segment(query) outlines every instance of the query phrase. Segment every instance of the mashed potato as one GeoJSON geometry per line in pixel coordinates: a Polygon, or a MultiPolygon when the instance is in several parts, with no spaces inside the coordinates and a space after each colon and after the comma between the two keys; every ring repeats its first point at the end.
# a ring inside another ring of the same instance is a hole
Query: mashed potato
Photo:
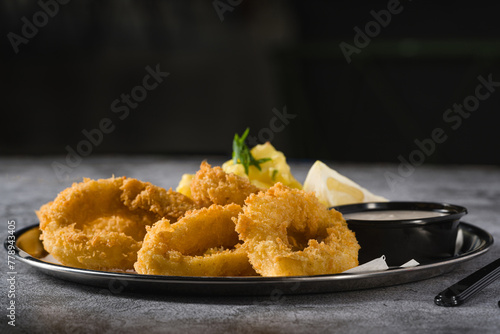
{"type": "MultiPolygon", "coordinates": [[[[297,189],[302,189],[302,185],[295,179],[291,173],[289,165],[287,164],[285,155],[281,152],[276,150],[268,141],[265,144],[257,145],[250,150],[251,153],[256,160],[266,158],[270,158],[271,160],[260,164],[261,170],[254,166],[249,166],[249,176],[245,172],[244,166],[240,164],[234,164],[233,160],[229,160],[222,165],[223,170],[227,173],[231,173],[249,179],[252,184],[260,188],[266,189],[272,187],[277,181],[289,187],[297,189]]],[[[184,174],[175,190],[191,198],[190,185],[195,174],[184,174]]]]}
{"type": "Polygon", "coordinates": [[[249,179],[251,183],[258,187],[266,189],[272,187],[277,181],[289,187],[298,189],[302,189],[302,185],[295,179],[291,173],[289,165],[287,164],[285,155],[281,152],[276,150],[268,141],[265,144],[257,145],[251,149],[251,153],[256,160],[265,158],[269,158],[272,160],[260,164],[261,170],[254,166],[249,166],[249,175],[246,175],[243,165],[239,164],[234,164],[233,160],[229,160],[222,165],[223,170],[227,173],[233,173],[239,176],[244,177],[249,179]]]}

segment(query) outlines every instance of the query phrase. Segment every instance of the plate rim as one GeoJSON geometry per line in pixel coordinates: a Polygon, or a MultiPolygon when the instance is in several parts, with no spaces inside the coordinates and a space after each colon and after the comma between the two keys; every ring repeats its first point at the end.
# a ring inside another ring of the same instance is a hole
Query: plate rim
{"type": "MultiPolygon", "coordinates": [[[[36,224],[28,226],[14,232],[16,239],[14,257],[27,264],[50,275],[62,273],[64,277],[57,276],[58,278],[73,281],[67,277],[76,274],[96,278],[136,282],[152,282],[167,284],[198,284],[217,285],[234,284],[238,285],[283,283],[306,282],[330,282],[354,279],[365,279],[381,277],[389,277],[410,271],[417,273],[440,267],[457,265],[484,254],[493,246],[494,238],[490,233],[481,228],[466,222],[460,222],[459,228],[465,229],[479,237],[482,242],[477,248],[459,255],[430,263],[408,268],[392,267],[387,270],[358,273],[343,273],[308,276],[278,276],[274,277],[248,276],[241,277],[231,276],[222,277],[204,276],[200,277],[194,276],[179,276],[145,275],[129,273],[102,271],[70,267],[44,261],[32,256],[17,246],[17,239],[27,231],[40,226],[36,224]]],[[[8,251],[9,237],[4,240],[4,247],[8,251]]],[[[428,278],[440,275],[430,275],[428,278]]]]}

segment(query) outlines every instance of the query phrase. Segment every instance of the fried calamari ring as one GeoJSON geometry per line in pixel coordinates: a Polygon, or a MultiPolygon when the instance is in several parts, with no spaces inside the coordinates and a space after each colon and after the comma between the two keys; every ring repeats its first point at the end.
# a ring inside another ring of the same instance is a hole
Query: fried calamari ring
{"type": "Polygon", "coordinates": [[[213,204],[224,205],[234,203],[239,205],[243,205],[245,200],[250,194],[259,192],[261,189],[253,185],[246,179],[237,175],[225,172],[219,167],[215,167],[211,168],[210,164],[204,161],[201,165],[199,170],[196,174],[191,183],[191,196],[200,206],[207,207],[213,204]]]}
{"type": "Polygon", "coordinates": [[[175,224],[170,224],[165,218],[159,221],[149,228],[141,248],[138,254],[138,259],[134,266],[135,270],[141,274],[187,276],[241,276],[256,275],[248,260],[246,253],[239,244],[238,235],[234,229],[235,225],[232,220],[241,212],[241,206],[234,204],[225,206],[213,205],[209,207],[189,212],[175,224]]]}
{"type": "MultiPolygon", "coordinates": [[[[142,193],[132,194],[126,185],[139,183],[145,188],[155,187],[157,193],[168,193],[165,189],[135,180],[131,184],[129,179],[123,177],[97,180],[84,179],[82,183],[74,184],[60,193],[53,202],[43,205],[37,213],[40,221],[41,237],[45,249],[60,262],[65,265],[88,269],[107,270],[119,269],[123,270],[132,269],[146,232],[146,227],[151,225],[169,212],[154,210],[155,205],[146,206],[133,203],[143,203],[143,200],[136,200],[142,193]]],[[[152,202],[164,197],[153,197],[152,202]]]]}
{"type": "Polygon", "coordinates": [[[160,217],[165,218],[174,223],[187,212],[198,208],[194,201],[188,197],[178,192],[173,191],[172,189],[166,190],[148,183],[143,182],[136,179],[128,178],[123,181],[121,198],[125,205],[132,210],[141,209],[155,213],[160,217]]]}
{"type": "Polygon", "coordinates": [[[290,188],[278,183],[265,192],[250,196],[246,199],[242,214],[238,217],[236,229],[244,243],[250,262],[258,273],[264,276],[289,276],[331,274],[342,272],[358,265],[358,252],[360,248],[353,232],[349,230],[345,221],[340,213],[334,210],[330,210],[318,201],[314,194],[290,188]]]}

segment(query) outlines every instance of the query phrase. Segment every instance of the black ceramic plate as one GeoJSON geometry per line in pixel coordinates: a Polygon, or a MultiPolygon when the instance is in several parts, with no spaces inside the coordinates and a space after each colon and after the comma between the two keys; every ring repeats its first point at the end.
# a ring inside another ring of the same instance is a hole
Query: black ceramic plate
{"type": "MultiPolygon", "coordinates": [[[[320,293],[355,290],[396,285],[434,277],[453,270],[457,265],[483,254],[493,245],[493,237],[486,231],[467,223],[461,223],[459,228],[463,235],[463,242],[456,256],[412,268],[391,268],[385,271],[369,272],[365,273],[283,277],[193,277],[142,275],[131,273],[120,273],[89,270],[68,267],[43,261],[27,252],[34,254],[36,250],[42,249],[38,236],[38,224],[17,231],[16,236],[17,245],[15,249],[15,257],[19,260],[30,265],[44,273],[61,279],[108,289],[113,293],[124,291],[131,291],[145,293],[185,294],[206,295],[270,295],[316,293],[320,293]]],[[[4,245],[7,250],[8,244],[6,239],[4,245]]],[[[389,258],[392,254],[384,254],[389,258]]],[[[381,255],[374,255],[374,259],[381,255]]]]}

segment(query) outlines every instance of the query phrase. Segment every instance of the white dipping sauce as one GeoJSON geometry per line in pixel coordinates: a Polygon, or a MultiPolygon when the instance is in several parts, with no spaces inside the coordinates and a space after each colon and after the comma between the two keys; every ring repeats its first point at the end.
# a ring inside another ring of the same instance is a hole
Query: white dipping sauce
{"type": "Polygon", "coordinates": [[[391,220],[421,219],[425,218],[438,217],[447,215],[450,213],[445,213],[432,211],[410,210],[381,210],[379,211],[368,211],[362,212],[350,213],[343,215],[345,219],[370,220],[376,221],[391,220]]]}

